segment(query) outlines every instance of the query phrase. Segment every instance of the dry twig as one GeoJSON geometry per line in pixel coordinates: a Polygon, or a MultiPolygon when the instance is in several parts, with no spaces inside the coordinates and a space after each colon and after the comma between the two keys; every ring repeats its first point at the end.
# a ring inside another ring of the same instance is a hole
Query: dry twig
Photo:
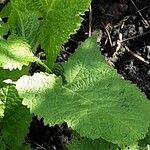
{"type": "Polygon", "coordinates": [[[91,37],[92,33],[92,9],[90,5],[89,12],[89,37],[91,37]]]}
{"type": "Polygon", "coordinates": [[[128,46],[124,44],[125,49],[126,49],[129,54],[135,57],[146,64],[149,65],[149,62],[148,61],[144,61],[146,60],[140,56],[132,51],[130,50],[128,46]]]}
{"type": "Polygon", "coordinates": [[[146,25],[150,28],[150,26],[148,22],[143,16],[137,7],[133,0],[130,0],[136,9],[138,13],[141,17],[146,25]]]}

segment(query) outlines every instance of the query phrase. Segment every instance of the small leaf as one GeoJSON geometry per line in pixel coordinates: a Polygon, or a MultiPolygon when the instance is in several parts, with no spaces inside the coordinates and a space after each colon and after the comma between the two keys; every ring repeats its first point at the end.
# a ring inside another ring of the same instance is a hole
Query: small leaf
{"type": "Polygon", "coordinates": [[[15,90],[14,86],[7,86],[2,89],[4,94],[5,106],[4,117],[1,121],[0,119],[0,139],[2,138],[5,144],[5,146],[9,146],[6,148],[13,150],[17,150],[21,149],[23,142],[24,144],[25,139],[24,139],[28,131],[28,127],[32,118],[29,111],[26,107],[21,104],[22,102],[22,101],[18,96],[16,89],[15,90]]]}
{"type": "Polygon", "coordinates": [[[0,40],[0,67],[2,67],[4,69],[9,69],[10,71],[14,69],[15,69],[19,68],[17,69],[21,70],[23,65],[28,66],[30,62],[34,62],[38,60],[36,59],[38,58],[34,57],[33,53],[32,53],[29,45],[21,39],[19,38],[12,38],[7,41],[5,40],[0,40]]]}

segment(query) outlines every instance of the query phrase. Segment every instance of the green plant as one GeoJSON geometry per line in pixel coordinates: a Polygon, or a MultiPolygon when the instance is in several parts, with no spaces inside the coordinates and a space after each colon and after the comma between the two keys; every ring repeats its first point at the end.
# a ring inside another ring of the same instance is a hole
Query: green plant
{"type": "Polygon", "coordinates": [[[146,136],[149,127],[150,119],[150,103],[139,89],[128,81],[123,80],[119,74],[112,67],[108,65],[104,58],[100,53],[97,45],[95,37],[91,37],[81,44],[72,57],[66,63],[62,63],[63,71],[59,77],[51,72],[56,57],[59,53],[61,45],[69,38],[70,34],[74,33],[79,28],[79,24],[82,20],[80,16],[88,7],[91,1],[87,0],[82,1],[72,0],[68,1],[64,0],[63,2],[59,0],[55,1],[38,0],[34,1],[28,0],[21,1],[17,0],[12,0],[1,13],[1,16],[6,16],[9,18],[7,23],[2,25],[0,29],[2,37],[9,29],[12,35],[6,40],[1,37],[0,44],[0,94],[0,149],[10,149],[14,150],[25,149],[30,149],[23,143],[33,114],[38,116],[39,118],[43,117],[45,124],[53,125],[66,121],[72,128],[75,132],[73,141],[68,146],[69,149],[79,149],[83,150],[88,149],[119,150],[119,145],[122,149],[126,149],[124,145],[130,145],[130,149],[139,149],[143,146],[138,146],[138,141],[146,136]],[[31,62],[36,62],[45,68],[45,72],[36,73],[32,76],[28,74],[28,67],[31,62]],[[47,57],[47,61],[43,62],[32,54],[39,44],[44,48],[47,57]]]}
{"type": "Polygon", "coordinates": [[[36,49],[39,44],[40,44],[43,49],[44,49],[46,54],[47,60],[46,65],[47,63],[48,67],[52,68],[53,65],[56,58],[60,51],[62,44],[64,44],[69,38],[71,34],[73,34],[80,28],[81,22],[83,19],[79,16],[83,15],[86,10],[88,10],[89,5],[91,0],[72,0],[68,1],[64,0],[56,0],[58,1],[52,0],[12,0],[1,13],[0,17],[8,17],[7,27],[11,32],[13,34],[17,34],[18,36],[22,36],[33,48],[33,50],[36,49]]]}

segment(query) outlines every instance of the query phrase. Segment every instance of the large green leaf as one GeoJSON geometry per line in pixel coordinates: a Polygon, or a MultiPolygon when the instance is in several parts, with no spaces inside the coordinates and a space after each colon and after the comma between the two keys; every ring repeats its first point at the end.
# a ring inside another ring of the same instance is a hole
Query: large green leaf
{"type": "Polygon", "coordinates": [[[28,127],[32,118],[29,111],[26,107],[22,105],[22,101],[19,97],[16,90],[13,86],[8,86],[0,90],[3,90],[3,94],[5,106],[4,117],[1,121],[0,119],[0,139],[2,139],[5,144],[6,149],[17,150],[22,149],[23,144],[25,140],[25,137],[28,131],[28,127]]]}
{"type": "Polygon", "coordinates": [[[0,67],[2,67],[4,69],[9,69],[10,71],[14,69],[15,69],[19,68],[17,69],[21,70],[23,65],[28,66],[30,62],[34,62],[38,60],[31,51],[30,47],[25,41],[20,38],[15,37],[8,40],[0,40],[0,67]]]}
{"type": "Polygon", "coordinates": [[[148,127],[150,122],[150,103],[139,89],[128,81],[123,80],[112,67],[108,65],[99,51],[96,45],[96,38],[90,38],[78,48],[76,53],[70,58],[68,62],[64,64],[64,75],[65,75],[67,84],[62,84],[62,79],[52,74],[36,73],[32,76],[22,76],[16,83],[16,87],[21,97],[24,98],[23,103],[30,108],[31,113],[34,113],[40,117],[44,117],[46,123],[52,124],[61,123],[65,121],[75,130],[81,135],[93,139],[101,137],[106,140],[119,145],[124,144],[131,145],[139,139],[143,138],[148,131],[148,127]]]}
{"type": "MultiPolygon", "coordinates": [[[[55,0],[22,0],[26,5],[28,10],[31,10],[37,13],[38,11],[38,14],[44,18],[45,16],[46,18],[46,15],[48,11],[48,10],[52,3],[55,3],[55,0]]],[[[19,0],[15,0],[17,1],[19,0]]],[[[60,4],[61,6],[61,3],[60,4]]]]}

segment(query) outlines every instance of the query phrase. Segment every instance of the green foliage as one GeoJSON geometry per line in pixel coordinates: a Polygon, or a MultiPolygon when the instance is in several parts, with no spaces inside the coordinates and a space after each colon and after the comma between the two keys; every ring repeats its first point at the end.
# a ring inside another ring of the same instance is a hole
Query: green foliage
{"type": "Polygon", "coordinates": [[[61,1],[59,0],[55,1],[51,0],[47,1],[43,0],[11,0],[2,10],[0,13],[0,18],[7,18],[8,16],[8,20],[5,24],[1,19],[0,22],[0,98],[0,150],[9,149],[13,150],[20,149],[31,149],[23,144],[31,118],[29,111],[26,107],[22,105],[22,99],[18,95],[16,89],[12,86],[6,84],[15,84],[11,81],[17,80],[24,75],[29,75],[28,72],[30,63],[35,62],[44,67],[47,72],[51,71],[48,67],[52,68],[56,58],[60,51],[61,47],[69,38],[71,34],[75,33],[78,28],[80,27],[82,19],[80,15],[84,13],[85,10],[87,10],[90,4],[90,0],[80,0],[61,1]],[[46,53],[47,61],[47,66],[41,61],[36,57],[34,56],[33,52],[35,52],[38,45],[41,45],[44,49],[46,53]],[[7,38],[9,39],[4,39],[4,34],[6,38],[8,33],[12,34],[7,38]]]}
{"type": "Polygon", "coordinates": [[[51,5],[48,8],[47,14],[45,19],[46,21],[47,22],[43,21],[43,26],[41,26],[40,31],[40,39],[39,39],[42,46],[45,50],[47,55],[48,61],[48,66],[52,66],[53,63],[55,59],[61,48],[62,44],[68,40],[71,34],[75,33],[77,29],[79,29],[82,20],[80,16],[88,8],[86,7],[90,5],[90,0],[68,0],[70,1],[62,0],[58,0],[56,1],[52,1],[51,5]],[[48,27],[51,30],[47,31],[48,27]],[[60,4],[61,2],[61,6],[60,4]]]}
{"type": "Polygon", "coordinates": [[[96,46],[96,38],[90,38],[78,48],[73,57],[71,57],[67,63],[63,64],[64,68],[64,73],[67,84],[62,83],[61,77],[56,77],[54,74],[36,73],[32,76],[22,76],[16,83],[16,88],[23,99],[23,104],[30,108],[31,113],[34,113],[40,117],[44,117],[46,123],[52,124],[61,123],[65,121],[75,130],[81,135],[91,139],[102,138],[113,143],[120,145],[129,145],[134,143],[138,140],[145,137],[146,133],[147,133],[150,121],[150,104],[143,93],[141,93],[139,89],[128,81],[123,80],[112,67],[108,65],[96,46]]]}
{"type": "MultiPolygon", "coordinates": [[[[4,115],[3,119],[0,120],[0,143],[4,143],[2,144],[5,149],[17,150],[22,149],[24,139],[28,131],[28,127],[31,120],[31,116],[29,111],[26,107],[21,104],[22,100],[23,99],[20,99],[14,86],[8,86],[1,89],[1,93],[2,97],[1,97],[5,107],[4,111],[4,115]],[[2,93],[3,91],[3,95],[2,93]]],[[[4,150],[3,148],[2,150],[4,150]]]]}
{"type": "Polygon", "coordinates": [[[7,34],[9,28],[8,27],[8,26],[1,21],[0,22],[0,38],[1,40],[2,36],[7,34]]]}
{"type": "Polygon", "coordinates": [[[17,35],[21,36],[26,40],[27,40],[30,45],[33,46],[34,46],[37,40],[38,32],[37,33],[39,26],[40,22],[39,24],[38,16],[33,12],[25,11],[23,12],[17,9],[16,8],[12,14],[11,12],[12,17],[10,16],[9,22],[12,32],[16,33],[17,35]]]}
{"type": "MultiPolygon", "coordinates": [[[[62,44],[63,44],[69,39],[70,35],[76,32],[79,28],[83,19],[81,17],[88,8],[90,5],[91,0],[51,0],[47,1],[43,0],[12,0],[11,3],[11,7],[9,5],[9,12],[11,8],[11,11],[8,15],[9,18],[8,23],[10,27],[11,32],[17,34],[27,40],[28,40],[28,43],[35,47],[39,44],[41,44],[42,48],[45,50],[47,58],[47,65],[52,69],[55,60],[61,49],[62,44]]],[[[6,14],[8,13],[3,13],[6,14]]]]}
{"type": "Polygon", "coordinates": [[[145,138],[139,141],[139,145],[141,148],[141,150],[150,150],[148,149],[147,148],[148,144],[150,147],[150,127],[149,129],[148,133],[147,133],[145,138]]]}
{"type": "Polygon", "coordinates": [[[3,116],[4,118],[4,114],[5,104],[5,96],[3,90],[4,89],[0,89],[0,99],[1,97],[0,102],[0,120],[3,116]]]}
{"type": "Polygon", "coordinates": [[[20,78],[21,76],[25,75],[29,75],[28,70],[30,69],[27,67],[23,67],[22,70],[16,69],[11,71],[8,69],[4,69],[0,68],[0,84],[1,82],[0,87],[2,87],[4,83],[2,82],[8,79],[16,80],[20,78]]]}
{"type": "Polygon", "coordinates": [[[12,39],[6,40],[0,40],[0,67],[2,67],[4,69],[9,69],[10,71],[14,69],[15,69],[19,68],[17,69],[21,70],[23,65],[28,66],[30,62],[34,62],[38,60],[37,59],[33,54],[31,51],[30,46],[20,38],[14,37],[10,38],[12,39]]]}

